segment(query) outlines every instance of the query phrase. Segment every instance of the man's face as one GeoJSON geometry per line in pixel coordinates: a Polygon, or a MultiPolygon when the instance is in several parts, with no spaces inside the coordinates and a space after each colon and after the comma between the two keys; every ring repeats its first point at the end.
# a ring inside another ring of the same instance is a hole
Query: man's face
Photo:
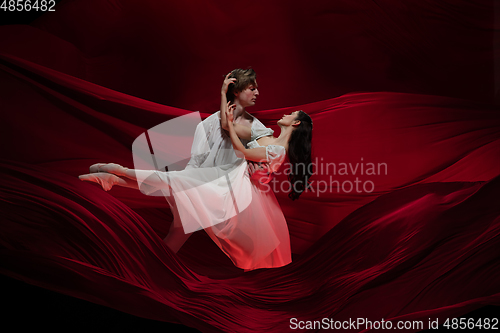
{"type": "Polygon", "coordinates": [[[252,106],[255,105],[257,97],[259,94],[259,92],[257,88],[257,82],[254,83],[256,84],[252,84],[247,87],[247,88],[240,92],[235,94],[235,98],[239,100],[239,104],[244,107],[252,106]]]}

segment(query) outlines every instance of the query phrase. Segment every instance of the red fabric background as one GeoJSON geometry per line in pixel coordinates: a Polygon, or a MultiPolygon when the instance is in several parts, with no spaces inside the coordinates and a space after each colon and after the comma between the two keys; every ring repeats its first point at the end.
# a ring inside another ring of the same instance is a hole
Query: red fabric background
{"type": "Polygon", "coordinates": [[[1,204],[3,217],[0,233],[1,273],[30,283],[146,318],[180,323],[206,331],[288,331],[291,316],[300,320],[343,319],[361,317],[373,320],[404,318],[423,319],[460,315],[486,304],[499,305],[498,272],[500,212],[500,117],[493,73],[498,55],[498,21],[493,21],[493,5],[490,1],[463,2],[331,1],[245,3],[196,1],[196,6],[175,2],[140,1],[62,1],[55,12],[46,14],[30,25],[0,26],[0,77],[2,116],[1,204]],[[324,163],[387,163],[387,175],[344,175],[317,172],[313,190],[292,203],[282,191],[275,192],[289,225],[294,261],[287,268],[241,273],[202,232],[192,237],[178,255],[173,255],[161,242],[172,219],[165,200],[120,187],[108,192],[75,178],[95,162],[114,162],[132,167],[131,143],[147,129],[169,119],[198,109],[205,117],[218,109],[218,91],[224,74],[235,67],[254,67],[261,92],[256,108],[248,110],[271,128],[283,113],[303,108],[314,120],[313,157],[324,163]],[[341,181],[373,181],[376,189],[370,193],[344,193],[333,186],[326,194],[316,192],[331,178],[341,181]]]}

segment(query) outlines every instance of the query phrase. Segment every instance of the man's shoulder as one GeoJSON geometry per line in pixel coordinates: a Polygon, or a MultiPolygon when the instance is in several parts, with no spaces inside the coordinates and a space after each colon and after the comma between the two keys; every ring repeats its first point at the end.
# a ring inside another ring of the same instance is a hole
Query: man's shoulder
{"type": "Polygon", "coordinates": [[[211,124],[220,123],[220,118],[219,113],[220,115],[220,111],[216,111],[216,112],[205,118],[201,123],[205,125],[211,124]]]}
{"type": "Polygon", "coordinates": [[[220,119],[220,111],[217,111],[215,112],[209,116],[204,119],[204,121],[209,121],[215,119],[220,119]]]}

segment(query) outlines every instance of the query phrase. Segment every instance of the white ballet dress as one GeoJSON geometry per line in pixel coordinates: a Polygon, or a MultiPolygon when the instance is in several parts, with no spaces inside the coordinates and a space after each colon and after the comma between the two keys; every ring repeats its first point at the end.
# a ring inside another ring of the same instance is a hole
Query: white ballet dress
{"type": "MultiPolygon", "coordinates": [[[[204,229],[221,250],[230,258],[237,267],[249,270],[261,268],[281,267],[291,262],[289,232],[285,218],[269,184],[248,175],[247,161],[236,156],[229,137],[220,127],[219,111],[205,119],[197,128],[191,152],[192,157],[185,170],[165,172],[154,170],[140,170],[150,174],[141,178],[148,180],[140,188],[145,195],[160,190],[167,195],[172,193],[178,211],[185,234],[204,229]],[[208,139],[208,148],[206,142],[204,138],[208,139]]],[[[286,151],[284,147],[277,145],[267,145],[265,150],[270,173],[277,171],[285,159],[286,151]]],[[[258,119],[253,118],[250,142],[241,141],[250,149],[261,147],[256,140],[264,136],[273,135],[273,130],[264,126],[258,119]]],[[[169,203],[173,200],[170,195],[169,203]]]]}

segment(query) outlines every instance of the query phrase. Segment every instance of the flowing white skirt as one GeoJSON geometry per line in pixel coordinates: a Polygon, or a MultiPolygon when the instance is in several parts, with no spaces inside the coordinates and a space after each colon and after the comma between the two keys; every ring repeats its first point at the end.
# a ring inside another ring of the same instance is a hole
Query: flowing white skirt
{"type": "Polygon", "coordinates": [[[155,170],[135,170],[144,181],[139,188],[143,193],[149,195],[154,192],[161,191],[169,201],[173,200],[178,211],[185,233],[190,233],[204,228],[209,236],[233,262],[237,266],[244,269],[279,267],[291,263],[291,254],[288,228],[283,214],[273,192],[267,184],[260,184],[258,180],[251,180],[247,170],[247,161],[239,159],[234,163],[214,167],[186,169],[181,171],[164,172],[155,170]]]}

